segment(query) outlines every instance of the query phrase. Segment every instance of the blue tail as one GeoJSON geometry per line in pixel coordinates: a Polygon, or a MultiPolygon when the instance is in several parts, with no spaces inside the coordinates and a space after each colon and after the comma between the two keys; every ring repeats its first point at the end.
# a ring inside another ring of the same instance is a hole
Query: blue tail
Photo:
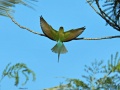
{"type": "Polygon", "coordinates": [[[59,61],[60,54],[64,54],[64,53],[68,52],[66,48],[62,42],[58,42],[51,50],[53,51],[51,52],[58,53],[58,63],[59,61]]]}

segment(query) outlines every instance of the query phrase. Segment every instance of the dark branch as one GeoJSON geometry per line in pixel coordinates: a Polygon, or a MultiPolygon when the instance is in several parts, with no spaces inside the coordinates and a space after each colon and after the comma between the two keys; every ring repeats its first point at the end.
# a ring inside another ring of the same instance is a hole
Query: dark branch
{"type": "Polygon", "coordinates": [[[115,29],[119,31],[120,31],[120,28],[118,24],[117,26],[117,23],[110,17],[100,8],[99,1],[98,0],[94,0],[96,1],[96,4],[99,10],[102,15],[100,15],[107,23],[115,29]],[[107,18],[108,18],[108,19],[107,20],[107,18]],[[111,21],[111,22],[110,23],[110,21],[111,21]]]}
{"type": "Polygon", "coordinates": [[[120,27],[118,22],[118,25],[117,22],[116,22],[109,16],[102,10],[99,4],[99,0],[93,0],[95,1],[99,11],[96,10],[95,7],[93,7],[89,0],[86,0],[89,5],[93,8],[95,12],[103,18],[106,22],[108,24],[115,29],[119,31],[120,31],[120,27]]]}

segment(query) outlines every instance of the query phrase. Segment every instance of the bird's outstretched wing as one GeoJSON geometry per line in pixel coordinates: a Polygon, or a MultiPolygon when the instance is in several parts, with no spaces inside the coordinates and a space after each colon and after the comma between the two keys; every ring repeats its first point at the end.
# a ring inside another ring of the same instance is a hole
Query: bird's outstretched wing
{"type": "Polygon", "coordinates": [[[73,29],[66,32],[64,32],[64,37],[63,42],[67,42],[72,40],[79,36],[81,33],[82,35],[82,33],[85,29],[85,27],[81,27],[83,28],[73,29]]]}
{"type": "Polygon", "coordinates": [[[59,32],[55,30],[51,27],[53,26],[51,26],[46,22],[42,16],[40,18],[40,25],[43,32],[48,38],[53,40],[56,41],[57,32],[59,32]]]}

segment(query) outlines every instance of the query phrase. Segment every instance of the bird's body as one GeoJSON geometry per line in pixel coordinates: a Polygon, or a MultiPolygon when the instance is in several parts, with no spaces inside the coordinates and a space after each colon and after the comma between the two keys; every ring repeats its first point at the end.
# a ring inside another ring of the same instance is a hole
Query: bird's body
{"type": "Polygon", "coordinates": [[[56,39],[57,43],[51,50],[56,53],[58,53],[58,63],[59,61],[60,54],[64,54],[64,53],[68,52],[62,41],[64,40],[64,31],[63,27],[60,27],[60,28],[56,35],[58,37],[56,39]]]}
{"type": "Polygon", "coordinates": [[[85,27],[80,28],[76,29],[74,29],[64,32],[64,28],[62,27],[59,28],[59,31],[54,30],[43,18],[41,15],[40,19],[41,27],[43,32],[48,38],[52,40],[57,41],[57,44],[51,49],[54,53],[58,53],[58,63],[59,61],[60,54],[64,54],[64,53],[68,52],[65,46],[64,46],[63,42],[67,42],[73,40],[74,39],[82,33],[85,29],[85,27]]]}

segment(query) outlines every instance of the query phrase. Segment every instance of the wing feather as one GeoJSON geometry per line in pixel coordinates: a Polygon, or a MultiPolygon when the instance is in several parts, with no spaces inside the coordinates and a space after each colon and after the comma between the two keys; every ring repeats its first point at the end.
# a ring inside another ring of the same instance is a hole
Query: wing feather
{"type": "Polygon", "coordinates": [[[66,32],[64,32],[64,38],[63,42],[71,41],[72,40],[79,36],[81,33],[82,35],[82,33],[85,29],[85,27],[81,27],[83,28],[73,29],[66,32]]]}
{"type": "Polygon", "coordinates": [[[51,27],[53,26],[51,26],[46,22],[42,16],[40,18],[40,22],[41,28],[44,34],[50,39],[56,41],[57,32],[59,32],[55,30],[51,27]]]}

